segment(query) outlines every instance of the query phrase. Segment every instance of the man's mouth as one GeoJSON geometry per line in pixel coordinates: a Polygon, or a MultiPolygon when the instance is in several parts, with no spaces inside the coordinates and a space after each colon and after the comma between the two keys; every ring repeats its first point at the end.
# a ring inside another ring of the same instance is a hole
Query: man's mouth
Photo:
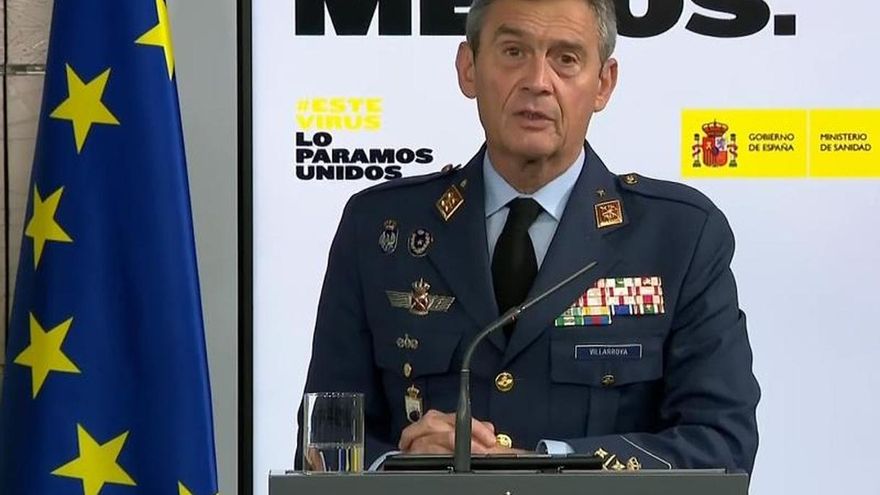
{"type": "Polygon", "coordinates": [[[516,115],[527,119],[531,121],[543,121],[541,120],[552,121],[551,117],[546,114],[539,111],[523,110],[516,113],[516,115]]]}

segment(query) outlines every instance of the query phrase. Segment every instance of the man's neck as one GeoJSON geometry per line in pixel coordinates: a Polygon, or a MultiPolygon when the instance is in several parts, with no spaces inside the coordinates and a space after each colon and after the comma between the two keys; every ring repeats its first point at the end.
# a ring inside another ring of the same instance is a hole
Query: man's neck
{"type": "Polygon", "coordinates": [[[533,160],[510,157],[489,147],[487,151],[491,162],[496,171],[517,191],[524,194],[532,194],[561,175],[570,168],[578,157],[581,150],[577,149],[572,153],[554,155],[533,160]]]}

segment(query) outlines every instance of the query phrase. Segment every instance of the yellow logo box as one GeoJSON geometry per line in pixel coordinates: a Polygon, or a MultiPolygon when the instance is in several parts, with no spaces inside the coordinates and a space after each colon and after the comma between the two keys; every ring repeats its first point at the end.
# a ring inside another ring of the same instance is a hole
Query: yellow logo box
{"type": "Polygon", "coordinates": [[[681,164],[683,178],[771,178],[848,177],[853,178],[880,177],[880,110],[805,110],[689,109],[682,112],[681,164]]]}

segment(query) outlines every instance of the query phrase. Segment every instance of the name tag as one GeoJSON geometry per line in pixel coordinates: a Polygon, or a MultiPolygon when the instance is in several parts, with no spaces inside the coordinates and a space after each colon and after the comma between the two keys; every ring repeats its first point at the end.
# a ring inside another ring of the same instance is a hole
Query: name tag
{"type": "Polygon", "coordinates": [[[642,344],[637,344],[611,345],[588,344],[586,345],[575,345],[575,360],[595,361],[604,360],[638,360],[642,358],[642,344]]]}

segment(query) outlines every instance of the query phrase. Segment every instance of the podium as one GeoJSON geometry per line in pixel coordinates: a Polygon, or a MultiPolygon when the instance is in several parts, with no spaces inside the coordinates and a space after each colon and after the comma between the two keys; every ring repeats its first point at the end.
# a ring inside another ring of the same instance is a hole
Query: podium
{"type": "Polygon", "coordinates": [[[296,472],[271,472],[269,478],[269,495],[346,494],[365,495],[594,495],[747,495],[749,479],[746,473],[729,474],[723,470],[670,470],[658,471],[644,470],[632,472],[616,472],[604,471],[555,473],[489,472],[463,474],[415,472],[371,472],[355,474],[304,474],[296,472]]]}

